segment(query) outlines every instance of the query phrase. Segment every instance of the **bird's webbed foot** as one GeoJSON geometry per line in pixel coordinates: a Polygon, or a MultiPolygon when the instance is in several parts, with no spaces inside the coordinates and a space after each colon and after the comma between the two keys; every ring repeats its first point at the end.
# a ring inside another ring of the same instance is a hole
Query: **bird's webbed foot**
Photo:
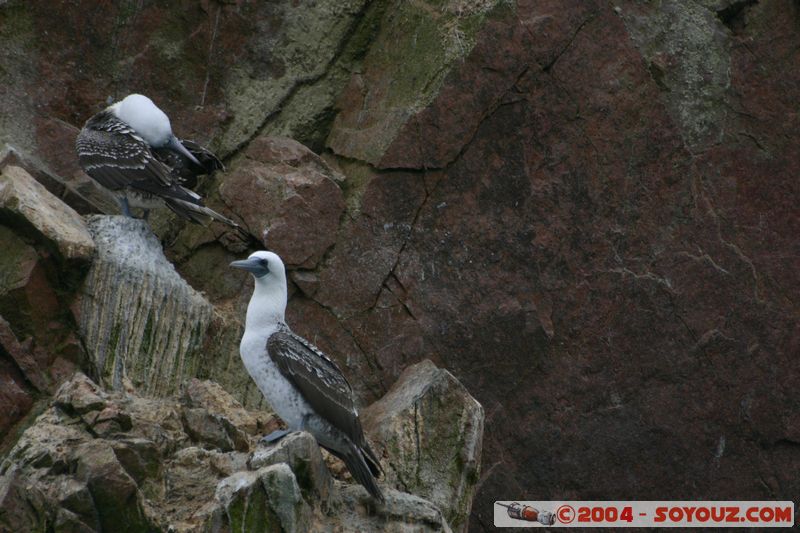
{"type": "Polygon", "coordinates": [[[119,199],[119,201],[122,212],[123,215],[129,218],[134,218],[130,210],[128,200],[126,196],[124,196],[119,199]]]}
{"type": "Polygon", "coordinates": [[[260,443],[266,444],[270,444],[274,443],[278,441],[290,433],[293,433],[293,431],[287,430],[276,430],[265,436],[260,439],[260,443]]]}

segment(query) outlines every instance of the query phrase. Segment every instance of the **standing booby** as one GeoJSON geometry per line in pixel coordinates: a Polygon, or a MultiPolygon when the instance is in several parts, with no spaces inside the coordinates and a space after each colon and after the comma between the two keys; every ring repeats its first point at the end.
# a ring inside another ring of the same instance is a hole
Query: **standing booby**
{"type": "MultiPolygon", "coordinates": [[[[355,479],[376,499],[385,501],[375,480],[382,472],[379,461],[365,439],[354,401],[352,389],[337,365],[311,343],[292,332],[285,321],[285,310],[287,303],[287,283],[284,265],[280,257],[269,251],[254,252],[247,260],[235,261],[230,266],[250,271],[255,279],[255,288],[247,309],[245,331],[240,344],[240,354],[248,372],[274,410],[286,423],[291,431],[304,430],[312,434],[319,444],[341,459],[355,479]]],[[[279,431],[264,438],[269,441],[282,437],[287,431],[279,431]]]]}
{"type": "Polygon", "coordinates": [[[203,205],[201,197],[190,189],[196,185],[198,175],[209,174],[216,170],[224,168],[220,160],[211,152],[194,142],[179,139],[173,134],[169,118],[147,96],[132,94],[90,118],[77,137],[76,148],[80,164],[87,174],[116,195],[126,216],[131,216],[129,205],[149,209],[165,205],[177,214],[193,222],[201,223],[210,217],[233,226],[237,224],[203,205]]]}

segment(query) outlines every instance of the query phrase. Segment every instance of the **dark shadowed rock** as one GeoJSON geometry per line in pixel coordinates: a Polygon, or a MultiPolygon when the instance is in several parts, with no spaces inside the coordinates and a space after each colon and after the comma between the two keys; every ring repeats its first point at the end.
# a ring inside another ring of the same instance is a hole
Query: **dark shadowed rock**
{"type": "Polygon", "coordinates": [[[9,377],[14,374],[15,378],[9,380],[10,390],[14,390],[12,383],[26,381],[25,388],[31,385],[38,391],[50,391],[51,384],[45,369],[40,367],[40,364],[48,359],[46,355],[41,352],[41,348],[34,347],[32,342],[21,343],[17,338],[8,322],[0,316],[0,348],[7,362],[3,364],[9,373],[9,377]]]}
{"type": "Polygon", "coordinates": [[[70,318],[70,307],[76,285],[81,280],[94,249],[94,244],[82,218],[50,193],[24,170],[15,166],[4,166],[0,171],[0,284],[0,380],[7,384],[0,393],[0,436],[11,436],[10,428],[30,410],[37,394],[52,394],[64,378],[72,374],[83,359],[83,351],[70,318]]]}
{"type": "Polygon", "coordinates": [[[50,262],[45,258],[41,257],[34,246],[7,227],[0,225],[0,242],[3,247],[3,253],[0,259],[0,313],[10,323],[17,337],[35,334],[36,330],[46,330],[49,324],[59,313],[59,304],[56,291],[51,280],[46,274],[50,262]]]}
{"type": "Polygon", "coordinates": [[[0,390],[0,430],[4,433],[4,438],[0,439],[0,444],[4,444],[9,435],[9,429],[23,417],[33,406],[35,399],[35,391],[26,380],[24,376],[12,361],[5,357],[5,354],[0,353],[0,379],[4,385],[0,390]]]}

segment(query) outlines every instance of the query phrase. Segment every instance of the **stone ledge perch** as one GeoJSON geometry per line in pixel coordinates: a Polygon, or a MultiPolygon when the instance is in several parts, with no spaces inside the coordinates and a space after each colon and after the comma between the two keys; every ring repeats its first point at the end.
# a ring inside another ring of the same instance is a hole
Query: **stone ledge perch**
{"type": "Polygon", "coordinates": [[[71,208],[53,195],[22,168],[15,166],[6,166],[0,174],[0,220],[11,217],[22,223],[49,242],[62,257],[69,260],[90,261],[95,250],[94,243],[81,216],[71,208]]]}
{"type": "MultiPolygon", "coordinates": [[[[50,407],[28,428],[0,465],[0,531],[101,531],[211,533],[233,531],[262,532],[445,532],[451,531],[443,512],[427,499],[391,488],[397,477],[391,473],[383,483],[386,504],[377,504],[360,486],[334,479],[316,441],[307,433],[292,433],[272,446],[259,445],[259,437],[273,428],[276,422],[268,413],[247,411],[215,382],[192,380],[185,385],[182,400],[145,398],[120,392],[107,393],[80,372],[59,388],[50,407]]],[[[459,391],[449,376],[427,362],[409,369],[400,385],[404,391],[409,383],[424,383],[416,400],[432,399],[425,391],[459,391]]],[[[473,482],[455,487],[427,487],[433,494],[450,493],[457,502],[472,494],[473,482]]],[[[400,442],[401,436],[391,437],[392,428],[402,428],[396,415],[375,426],[382,438],[400,442]]],[[[402,465],[405,456],[392,457],[387,469],[417,468],[416,464],[402,465]]],[[[438,454],[474,456],[476,451],[450,450],[438,450],[438,454]]],[[[442,435],[463,434],[461,425],[454,430],[440,428],[442,435]]],[[[478,414],[473,407],[453,407],[478,414]]],[[[455,396],[449,395],[441,399],[452,404],[455,396]]],[[[451,470],[453,480],[465,477],[451,470]]],[[[441,483],[450,483],[451,478],[439,477],[441,483]]],[[[479,444],[481,435],[469,433],[479,444]]],[[[397,403],[389,397],[388,406],[397,403]]],[[[435,420],[427,416],[426,425],[435,420]]]]}

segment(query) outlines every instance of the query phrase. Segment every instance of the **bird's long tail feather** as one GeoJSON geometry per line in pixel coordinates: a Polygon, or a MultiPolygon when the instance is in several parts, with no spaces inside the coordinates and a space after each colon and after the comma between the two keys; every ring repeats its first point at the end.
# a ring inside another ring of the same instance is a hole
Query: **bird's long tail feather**
{"type": "Polygon", "coordinates": [[[188,219],[194,222],[202,224],[207,221],[205,217],[209,217],[224,223],[235,228],[239,228],[239,225],[235,222],[207,207],[175,198],[169,198],[165,200],[166,205],[175,213],[188,219]]]}
{"type": "Polygon", "coordinates": [[[371,472],[374,477],[378,478],[383,474],[383,470],[378,459],[373,451],[365,440],[360,447],[362,453],[371,472]]]}
{"type": "Polygon", "coordinates": [[[375,479],[373,472],[376,465],[370,465],[371,460],[366,460],[364,451],[352,443],[346,453],[334,452],[344,463],[355,480],[360,484],[365,487],[369,494],[381,502],[385,502],[384,497],[375,479]]]}

